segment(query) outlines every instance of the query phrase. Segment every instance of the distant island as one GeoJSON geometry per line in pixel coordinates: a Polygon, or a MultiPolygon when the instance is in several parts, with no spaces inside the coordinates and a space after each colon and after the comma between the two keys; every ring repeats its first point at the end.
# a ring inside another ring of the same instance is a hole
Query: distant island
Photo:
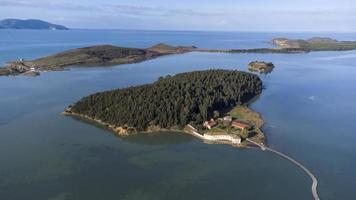
{"type": "Polygon", "coordinates": [[[272,72],[274,68],[274,64],[271,62],[257,61],[253,61],[248,64],[248,70],[254,72],[258,72],[262,74],[272,73],[270,72],[272,72]]]}
{"type": "Polygon", "coordinates": [[[356,41],[339,41],[331,38],[315,37],[313,38],[305,40],[299,39],[298,39],[276,38],[272,40],[272,43],[276,45],[278,48],[283,49],[298,49],[306,51],[336,51],[355,50],[356,48],[356,41]]]}
{"type": "Polygon", "coordinates": [[[196,51],[200,52],[215,53],[222,53],[241,54],[255,53],[268,54],[274,53],[277,54],[289,54],[302,53],[306,53],[311,52],[305,49],[297,48],[283,48],[285,49],[279,48],[255,48],[251,49],[197,49],[196,51]]]}
{"type": "Polygon", "coordinates": [[[138,86],[98,93],[85,97],[67,108],[64,112],[65,115],[75,116],[94,121],[109,128],[120,135],[128,135],[143,132],[172,131],[183,131],[191,133],[198,130],[201,137],[214,142],[213,137],[241,138],[237,140],[230,141],[240,141],[239,144],[248,137],[255,137],[259,143],[264,141],[264,134],[258,129],[264,124],[260,116],[245,106],[259,96],[262,91],[262,82],[258,76],[253,74],[234,70],[205,70],[178,74],[174,76],[170,76],[162,77],[152,84],[138,86]]]}
{"type": "Polygon", "coordinates": [[[25,20],[17,19],[2,19],[4,20],[0,20],[0,29],[27,29],[46,30],[70,30],[66,27],[61,25],[54,24],[40,20],[36,19],[29,19],[25,20]]]}
{"type": "Polygon", "coordinates": [[[271,43],[277,46],[277,48],[264,48],[242,49],[198,49],[197,51],[203,52],[232,53],[279,53],[283,54],[298,53],[307,53],[317,51],[341,51],[356,50],[356,41],[339,41],[334,39],[328,38],[319,37],[315,37],[307,40],[282,38],[276,38],[272,39],[271,43]]]}
{"type": "Polygon", "coordinates": [[[50,56],[28,61],[21,59],[17,61],[8,62],[4,68],[0,68],[0,75],[38,75],[42,71],[54,71],[63,70],[67,67],[74,66],[92,66],[96,65],[103,66],[135,63],[155,58],[166,55],[186,53],[189,52],[194,51],[196,47],[192,46],[187,47],[183,46],[178,46],[174,47],[161,43],[146,49],[131,48],[108,45],[101,45],[81,48],[70,50],[50,56]]]}

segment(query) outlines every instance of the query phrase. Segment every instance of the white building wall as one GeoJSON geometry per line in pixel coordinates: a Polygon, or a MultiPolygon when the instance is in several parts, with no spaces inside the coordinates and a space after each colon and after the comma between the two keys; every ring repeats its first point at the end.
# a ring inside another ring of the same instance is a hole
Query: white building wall
{"type": "Polygon", "coordinates": [[[223,140],[232,142],[233,143],[239,144],[241,143],[241,139],[237,137],[236,138],[230,135],[212,135],[204,134],[204,139],[212,141],[219,141],[223,140]]]}

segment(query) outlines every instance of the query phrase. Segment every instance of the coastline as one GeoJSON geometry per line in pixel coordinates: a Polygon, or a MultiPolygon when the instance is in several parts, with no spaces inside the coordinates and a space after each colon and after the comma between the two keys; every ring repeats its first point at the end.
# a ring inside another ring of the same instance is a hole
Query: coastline
{"type": "Polygon", "coordinates": [[[197,48],[194,46],[171,46],[161,43],[160,43],[151,47],[143,49],[138,48],[124,47],[109,45],[98,45],[66,50],[55,54],[31,60],[20,59],[16,61],[9,61],[2,67],[0,67],[0,76],[7,76],[26,75],[29,71],[33,74],[40,75],[40,72],[47,71],[59,71],[72,68],[73,67],[81,67],[102,66],[100,67],[128,64],[132,64],[154,59],[164,56],[188,53],[188,52],[192,52],[197,48]]]}
{"type": "Polygon", "coordinates": [[[70,108],[67,108],[66,110],[61,113],[61,114],[65,116],[76,117],[80,119],[87,120],[89,121],[105,127],[117,135],[122,136],[127,136],[134,135],[142,133],[166,132],[170,132],[169,131],[174,132],[189,133],[183,129],[173,129],[161,128],[157,126],[152,126],[147,129],[144,131],[137,131],[135,127],[131,127],[117,126],[101,121],[103,120],[93,118],[86,115],[81,114],[73,112],[70,108]]]}
{"type": "MultiPolygon", "coordinates": [[[[243,54],[250,53],[269,54],[273,53],[278,54],[290,54],[307,53],[321,51],[345,51],[356,50],[356,41],[339,41],[329,38],[321,38],[317,37],[306,40],[295,40],[284,38],[275,38],[271,41],[276,47],[262,48],[230,49],[209,49],[199,48],[195,46],[172,46],[162,43],[157,44],[151,47],[141,49],[137,48],[113,46],[114,45],[98,45],[72,49],[32,60],[23,60],[22,58],[17,61],[10,61],[0,68],[0,76],[20,75],[37,76],[44,71],[55,71],[62,70],[77,66],[89,67],[92,66],[100,66],[102,67],[116,65],[137,63],[167,55],[174,55],[192,52],[215,53],[220,53],[243,54]]],[[[264,70],[257,70],[265,73],[264,70]]],[[[267,73],[273,70],[266,70],[267,73]]]]}
{"type": "MultiPolygon", "coordinates": [[[[246,148],[255,147],[257,146],[251,143],[246,140],[242,141],[240,144],[236,144],[230,141],[224,140],[211,140],[204,137],[204,132],[199,131],[192,127],[196,130],[192,132],[191,125],[187,124],[184,128],[180,129],[174,128],[162,128],[158,126],[151,126],[147,128],[147,129],[143,131],[139,131],[134,127],[118,126],[110,124],[99,119],[96,119],[89,116],[73,112],[70,108],[66,108],[61,114],[65,116],[75,117],[84,120],[88,120],[89,122],[93,122],[93,125],[97,125],[102,126],[108,129],[116,135],[125,137],[142,133],[142,134],[146,134],[164,132],[175,132],[187,134],[191,135],[201,140],[207,144],[224,144],[240,148],[246,148]]],[[[258,119],[261,120],[259,124],[255,124],[257,134],[248,139],[255,141],[259,143],[263,142],[264,145],[266,145],[266,138],[265,133],[261,130],[265,123],[263,119],[261,114],[246,106],[236,106],[229,111],[229,113],[238,108],[242,108],[246,110],[254,115],[258,116],[258,119]]]]}

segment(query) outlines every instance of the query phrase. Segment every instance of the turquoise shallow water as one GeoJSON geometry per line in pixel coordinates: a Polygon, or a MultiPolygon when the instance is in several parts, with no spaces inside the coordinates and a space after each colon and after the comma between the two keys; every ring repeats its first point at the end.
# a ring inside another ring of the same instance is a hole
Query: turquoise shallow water
{"type": "MultiPolygon", "coordinates": [[[[10,200],[25,199],[230,199],[312,199],[310,188],[311,181],[302,171],[290,163],[272,154],[255,149],[239,150],[223,145],[208,145],[188,135],[176,133],[169,133],[121,138],[115,136],[106,130],[68,117],[61,116],[60,112],[68,105],[84,96],[94,92],[152,82],[160,76],[201,69],[220,68],[245,70],[248,62],[261,59],[274,62],[276,67],[272,74],[261,76],[266,87],[260,99],[251,106],[261,113],[266,121],[265,129],[270,146],[291,156],[305,165],[318,177],[320,199],[356,199],[354,187],[356,183],[356,149],[355,143],[356,97],[356,51],[284,55],[280,54],[221,54],[193,53],[165,57],[136,64],[100,68],[96,67],[75,69],[69,71],[44,73],[39,77],[0,77],[0,199],[10,200]]],[[[240,48],[270,46],[266,41],[274,37],[284,36],[307,38],[317,34],[184,32],[138,31],[97,31],[77,30],[65,32],[41,31],[2,31],[0,33],[0,63],[14,59],[39,57],[71,48],[104,43],[140,47],[146,47],[158,42],[174,44],[195,45],[208,48],[240,48]]],[[[329,34],[338,39],[356,39],[354,34],[329,34]]]]}

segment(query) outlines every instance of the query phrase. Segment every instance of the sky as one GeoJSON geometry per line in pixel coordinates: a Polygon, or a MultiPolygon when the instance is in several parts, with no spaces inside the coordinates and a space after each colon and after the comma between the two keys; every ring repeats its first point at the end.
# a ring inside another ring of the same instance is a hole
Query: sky
{"type": "Polygon", "coordinates": [[[119,29],[154,30],[185,30],[232,31],[277,32],[356,32],[356,0],[295,0],[291,1],[285,0],[124,0],[4,0],[0,0],[0,19],[10,18],[29,19],[40,19],[72,28],[91,29],[119,29]]]}

